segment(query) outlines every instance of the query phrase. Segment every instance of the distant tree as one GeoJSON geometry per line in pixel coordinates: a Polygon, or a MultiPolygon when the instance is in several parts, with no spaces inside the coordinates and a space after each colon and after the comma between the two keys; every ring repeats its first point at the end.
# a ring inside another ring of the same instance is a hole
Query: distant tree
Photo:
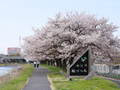
{"type": "Polygon", "coordinates": [[[76,12],[77,13],[67,13],[66,16],[63,17],[60,13],[56,15],[54,19],[52,19],[50,18],[46,26],[41,29],[34,30],[35,32],[36,33],[32,36],[27,37],[23,40],[25,41],[23,47],[23,55],[35,60],[37,59],[44,61],[53,61],[57,63],[57,66],[61,67],[64,66],[69,63],[70,64],[79,57],[88,46],[90,46],[92,51],[92,56],[91,56],[93,61],[97,61],[97,62],[101,61],[105,63],[113,63],[119,55],[120,47],[120,40],[116,37],[114,37],[113,32],[115,32],[118,27],[108,22],[108,19],[102,18],[99,19],[95,16],[97,15],[89,15],[84,13],[80,13],[80,14],[76,12]],[[107,59],[102,59],[103,57],[107,57],[107,59]]]}

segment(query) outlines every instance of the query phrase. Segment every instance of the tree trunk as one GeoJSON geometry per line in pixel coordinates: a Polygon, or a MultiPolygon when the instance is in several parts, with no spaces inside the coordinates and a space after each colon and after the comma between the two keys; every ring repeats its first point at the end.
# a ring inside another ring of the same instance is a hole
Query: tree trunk
{"type": "Polygon", "coordinates": [[[50,64],[52,67],[53,62],[54,61],[50,60],[50,64]]]}
{"type": "Polygon", "coordinates": [[[53,60],[53,66],[55,66],[55,60],[53,60]]]}
{"type": "Polygon", "coordinates": [[[68,70],[66,69],[67,67],[66,60],[64,58],[63,62],[62,66],[63,64],[62,69],[64,70],[68,70]]]}
{"type": "Polygon", "coordinates": [[[59,67],[60,68],[62,68],[62,63],[61,59],[58,59],[59,67]]]}

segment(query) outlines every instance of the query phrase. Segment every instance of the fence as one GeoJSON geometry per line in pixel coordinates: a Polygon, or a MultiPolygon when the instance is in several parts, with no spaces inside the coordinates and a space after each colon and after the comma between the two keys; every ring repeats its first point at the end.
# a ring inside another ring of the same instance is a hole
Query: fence
{"type": "Polygon", "coordinates": [[[116,79],[120,79],[120,64],[117,64],[113,66],[111,66],[104,64],[94,64],[94,68],[96,69],[96,73],[99,75],[101,75],[107,77],[113,78],[116,79]]]}

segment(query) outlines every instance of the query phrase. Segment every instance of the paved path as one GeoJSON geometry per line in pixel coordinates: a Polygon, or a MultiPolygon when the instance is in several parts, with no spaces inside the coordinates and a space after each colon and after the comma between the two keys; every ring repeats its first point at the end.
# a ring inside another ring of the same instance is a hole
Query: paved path
{"type": "Polygon", "coordinates": [[[52,90],[50,88],[50,84],[47,78],[47,73],[49,73],[51,72],[47,70],[47,69],[40,66],[39,68],[35,68],[31,77],[30,78],[29,82],[27,83],[23,89],[24,90],[52,90]]]}
{"type": "Polygon", "coordinates": [[[116,83],[118,86],[119,89],[120,87],[120,80],[116,80],[114,79],[101,76],[98,77],[100,77],[111,81],[116,83]]]}

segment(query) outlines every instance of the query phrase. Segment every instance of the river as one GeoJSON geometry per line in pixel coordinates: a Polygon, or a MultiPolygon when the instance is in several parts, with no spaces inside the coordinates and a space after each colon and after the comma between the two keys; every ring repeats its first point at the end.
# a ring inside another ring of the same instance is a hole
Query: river
{"type": "Polygon", "coordinates": [[[15,68],[16,68],[21,66],[1,66],[0,69],[0,76],[2,76],[10,72],[15,68]]]}

